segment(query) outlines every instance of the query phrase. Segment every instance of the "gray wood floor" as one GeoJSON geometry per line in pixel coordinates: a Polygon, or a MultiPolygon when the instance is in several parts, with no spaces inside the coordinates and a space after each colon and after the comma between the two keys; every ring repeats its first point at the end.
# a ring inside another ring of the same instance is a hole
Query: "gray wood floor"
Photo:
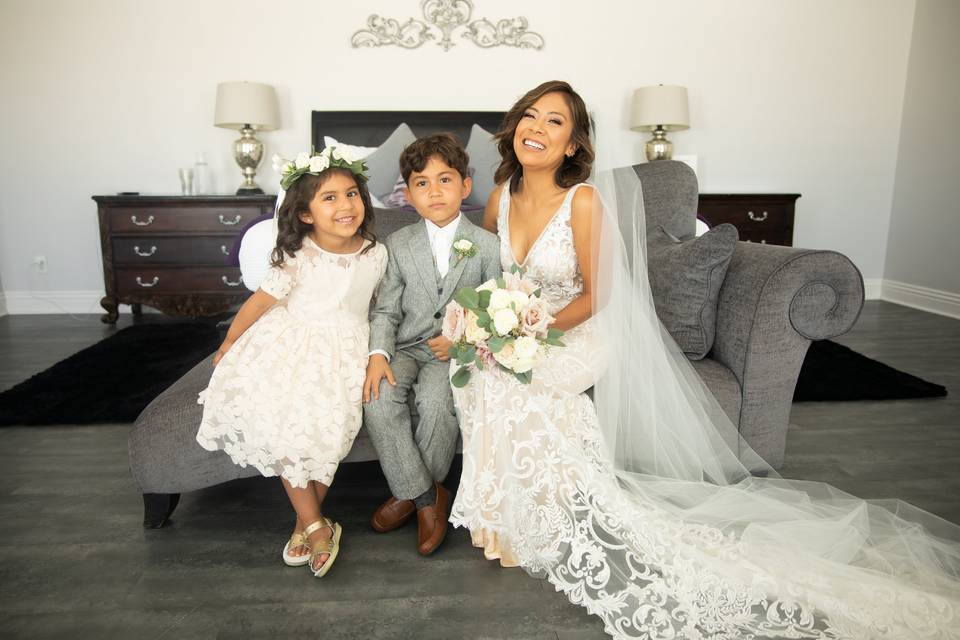
{"type": "MultiPolygon", "coordinates": [[[[512,638],[561,640],[604,637],[597,621],[540,581],[485,561],[463,531],[454,531],[436,555],[425,560],[416,554],[414,525],[386,535],[375,534],[366,524],[372,510],[388,493],[377,464],[344,465],[328,499],[328,511],[345,525],[343,555],[326,579],[316,581],[303,569],[285,568],[277,557],[293,520],[277,480],[253,478],[185,495],[169,528],[146,532],[140,527],[141,504],[127,469],[126,425],[0,428],[0,636],[7,638],[180,638],[245,637],[404,638],[512,638]]],[[[881,302],[869,302],[853,332],[837,340],[871,357],[946,386],[952,394],[942,400],[795,404],[783,475],[788,477],[827,481],[862,498],[900,498],[960,523],[960,361],[960,322],[881,302]]],[[[92,316],[9,316],[0,318],[0,390],[12,386],[112,332],[92,316]]],[[[164,322],[163,316],[148,316],[146,321],[164,322]]]]}

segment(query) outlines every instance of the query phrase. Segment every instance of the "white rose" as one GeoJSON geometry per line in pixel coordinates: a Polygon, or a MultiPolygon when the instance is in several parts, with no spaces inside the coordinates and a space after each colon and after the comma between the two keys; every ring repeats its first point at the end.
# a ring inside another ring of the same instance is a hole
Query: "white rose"
{"type": "Polygon", "coordinates": [[[285,169],[286,165],[289,163],[277,153],[272,156],[272,165],[275,172],[280,172],[285,169]]]}
{"type": "Polygon", "coordinates": [[[309,170],[314,173],[318,173],[323,171],[329,167],[329,158],[322,156],[313,156],[309,162],[309,170]]]}
{"type": "Polygon", "coordinates": [[[529,359],[515,358],[513,363],[512,370],[518,373],[524,373],[529,371],[533,369],[535,363],[533,359],[529,359]]]}
{"type": "Polygon", "coordinates": [[[310,154],[306,152],[300,152],[296,157],[295,161],[295,165],[297,169],[302,169],[308,167],[310,163],[310,154]]]}
{"type": "Polygon", "coordinates": [[[466,239],[460,239],[454,243],[454,248],[459,251],[464,252],[469,251],[473,247],[473,243],[466,239]]]}
{"type": "Polygon", "coordinates": [[[498,334],[502,336],[508,335],[512,330],[518,326],[519,322],[518,318],[515,312],[507,307],[494,312],[493,319],[494,327],[498,334]]]}
{"type": "Polygon", "coordinates": [[[351,165],[355,160],[352,154],[348,148],[342,146],[338,146],[333,148],[331,153],[335,159],[343,161],[351,165]]]}
{"type": "Polygon", "coordinates": [[[525,293],[521,291],[517,290],[518,291],[511,291],[510,294],[513,303],[518,312],[523,310],[527,305],[529,300],[529,296],[525,293]]]}
{"type": "Polygon", "coordinates": [[[466,312],[466,325],[464,334],[468,342],[475,344],[491,337],[489,332],[482,328],[477,323],[477,315],[471,311],[466,312]]]}
{"type": "Polygon", "coordinates": [[[534,360],[537,354],[539,347],[539,345],[535,338],[527,336],[521,336],[515,340],[514,346],[518,359],[525,360],[534,360]]]}
{"type": "Polygon", "coordinates": [[[494,359],[499,363],[505,367],[512,370],[515,363],[515,350],[513,342],[507,342],[498,352],[494,353],[494,359]]]}
{"type": "Polygon", "coordinates": [[[475,289],[478,291],[483,291],[485,290],[490,291],[495,291],[498,287],[497,283],[495,279],[490,279],[475,289]]]}
{"type": "Polygon", "coordinates": [[[496,312],[497,310],[510,308],[509,307],[512,301],[511,295],[509,291],[502,289],[497,289],[492,292],[488,307],[488,311],[492,313],[496,312]]]}

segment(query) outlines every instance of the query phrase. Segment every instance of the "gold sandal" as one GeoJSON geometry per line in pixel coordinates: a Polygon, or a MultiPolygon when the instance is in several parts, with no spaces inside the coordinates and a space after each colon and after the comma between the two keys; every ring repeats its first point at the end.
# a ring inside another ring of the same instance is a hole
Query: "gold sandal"
{"type": "Polygon", "coordinates": [[[285,545],[282,553],[282,557],[285,564],[292,567],[298,566],[302,566],[310,562],[310,554],[300,555],[292,555],[289,550],[299,547],[306,547],[309,551],[311,549],[308,537],[304,531],[293,533],[285,545]]]}
{"type": "Polygon", "coordinates": [[[339,554],[342,531],[340,524],[322,516],[319,520],[304,528],[303,535],[308,536],[322,528],[329,528],[333,534],[329,540],[321,540],[311,545],[311,551],[307,565],[309,570],[318,578],[326,575],[339,554]],[[326,560],[317,570],[313,569],[315,559],[322,554],[329,554],[326,560]]]}

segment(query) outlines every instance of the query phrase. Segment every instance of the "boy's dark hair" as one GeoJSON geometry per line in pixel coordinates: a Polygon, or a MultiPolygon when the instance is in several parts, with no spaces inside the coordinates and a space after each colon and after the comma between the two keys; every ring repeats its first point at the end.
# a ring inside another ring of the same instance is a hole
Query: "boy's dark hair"
{"type": "Polygon", "coordinates": [[[305,174],[296,180],[287,191],[278,212],[278,235],[276,245],[271,255],[271,266],[278,267],[282,266],[287,255],[293,257],[296,251],[302,248],[303,238],[312,230],[312,226],[298,219],[300,214],[309,211],[311,202],[320,188],[332,175],[339,174],[355,180],[364,206],[364,218],[357,231],[358,235],[371,242],[362,253],[369,251],[376,244],[376,238],[372,231],[374,222],[373,207],[366,181],[344,168],[329,168],[318,174],[305,174]]]}
{"type": "Polygon", "coordinates": [[[437,156],[446,164],[457,171],[463,180],[468,177],[469,157],[459,140],[452,133],[440,133],[417,139],[406,147],[400,156],[399,162],[402,176],[405,183],[408,183],[411,173],[423,170],[431,157],[437,156]]]}

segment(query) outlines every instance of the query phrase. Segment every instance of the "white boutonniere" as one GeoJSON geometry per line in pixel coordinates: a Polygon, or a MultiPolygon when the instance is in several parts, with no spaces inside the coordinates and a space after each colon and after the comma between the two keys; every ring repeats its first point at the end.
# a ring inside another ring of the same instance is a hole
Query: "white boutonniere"
{"type": "Polygon", "coordinates": [[[471,257],[477,254],[477,250],[473,242],[465,238],[459,238],[453,242],[453,247],[458,257],[458,261],[462,259],[471,257]]]}

